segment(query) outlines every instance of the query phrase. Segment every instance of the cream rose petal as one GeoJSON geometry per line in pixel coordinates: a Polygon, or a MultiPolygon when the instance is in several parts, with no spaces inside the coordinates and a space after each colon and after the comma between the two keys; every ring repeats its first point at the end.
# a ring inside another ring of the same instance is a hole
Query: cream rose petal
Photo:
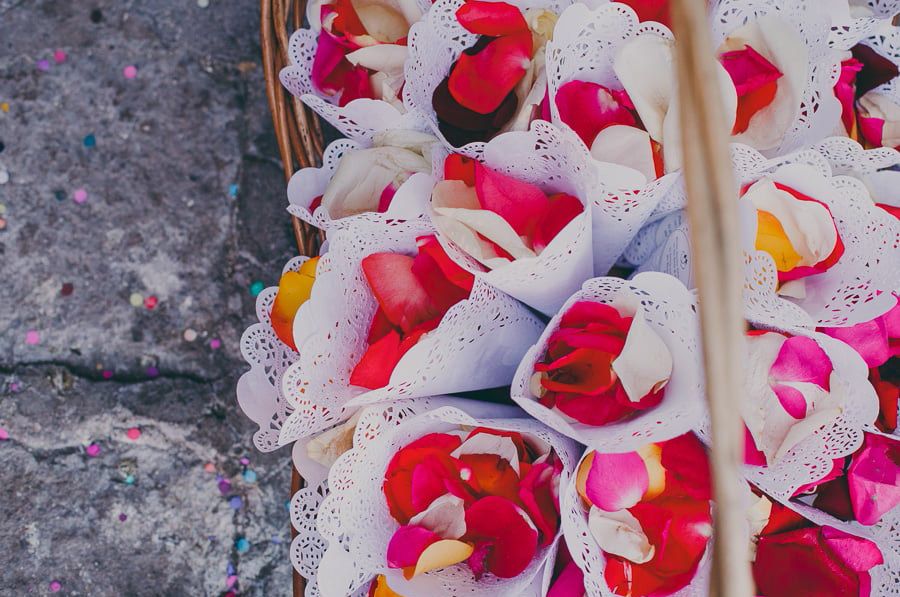
{"type": "Polygon", "coordinates": [[[615,56],[613,65],[616,75],[631,99],[649,135],[658,142],[663,141],[663,124],[674,95],[673,52],[672,41],[650,32],[632,38],[621,47],[615,56]]]}
{"type": "Polygon", "coordinates": [[[770,213],[778,220],[795,251],[801,256],[800,266],[811,266],[827,258],[833,251],[837,242],[837,232],[832,218],[828,210],[819,202],[799,200],[789,193],[776,188],[774,182],[767,178],[757,182],[750,187],[744,196],[756,209],[770,213]]]}
{"type": "Polygon", "coordinates": [[[590,533],[601,549],[605,552],[622,557],[637,564],[646,563],[654,557],[655,547],[651,545],[638,520],[626,510],[621,510],[614,512],[606,512],[591,505],[588,518],[588,526],[590,533]]]}
{"type": "Polygon", "coordinates": [[[385,213],[387,217],[407,220],[414,219],[427,212],[430,194],[434,182],[431,175],[419,172],[414,174],[399,187],[393,197],[385,213]]]}
{"type": "Polygon", "coordinates": [[[673,362],[670,351],[659,335],[646,321],[643,307],[639,307],[635,313],[622,352],[612,361],[612,368],[620,380],[627,395],[632,402],[637,402],[650,393],[656,391],[665,386],[672,374],[673,362]]]}
{"type": "Polygon", "coordinates": [[[371,37],[380,42],[394,42],[408,35],[410,25],[419,19],[421,15],[414,3],[385,0],[350,0],[363,26],[371,37]]]}
{"type": "Polygon", "coordinates": [[[352,448],[354,431],[359,417],[359,412],[347,421],[319,434],[309,441],[306,446],[307,455],[311,460],[329,468],[337,459],[342,454],[352,448]]]}
{"type": "Polygon", "coordinates": [[[347,54],[346,59],[355,66],[361,66],[375,71],[384,73],[389,76],[402,76],[405,62],[408,55],[407,47],[393,44],[380,44],[372,46],[364,47],[347,54]]]}
{"type": "Polygon", "coordinates": [[[900,107],[888,95],[875,91],[870,91],[860,98],[860,105],[863,115],[884,120],[884,124],[882,132],[882,145],[886,147],[895,147],[900,146],[900,107]]]}
{"type": "MultiPolygon", "coordinates": [[[[474,232],[495,243],[501,248],[506,251],[515,259],[535,257],[536,253],[527,247],[512,227],[498,214],[489,210],[479,209],[475,210],[452,208],[433,208],[436,214],[455,220],[467,227],[474,232]]],[[[482,262],[490,267],[490,262],[482,262]]]]}
{"type": "Polygon", "coordinates": [[[616,164],[630,168],[640,173],[645,180],[638,185],[629,188],[641,188],[648,180],[656,180],[656,169],[650,137],[647,132],[637,127],[624,125],[612,125],[600,131],[591,145],[590,152],[593,158],[598,161],[616,164]]]}
{"type": "Polygon", "coordinates": [[[436,499],[423,511],[411,518],[409,524],[423,527],[446,539],[457,539],[463,536],[466,531],[464,501],[460,498],[448,493],[436,499]]]}
{"type": "Polygon", "coordinates": [[[750,46],[775,66],[783,75],[777,82],[777,91],[772,102],[754,115],[747,130],[734,138],[737,142],[745,143],[759,150],[767,150],[778,146],[800,109],[801,98],[808,80],[808,51],[804,42],[787,22],[775,15],[768,14],[734,31],[725,39],[719,51],[723,52],[743,49],[746,45],[750,46]]]}
{"type": "Polygon", "coordinates": [[[513,470],[518,474],[519,470],[519,463],[518,450],[512,440],[508,437],[485,433],[479,433],[466,440],[455,450],[450,454],[455,458],[468,454],[489,454],[496,455],[503,459],[507,460],[513,470]]]}

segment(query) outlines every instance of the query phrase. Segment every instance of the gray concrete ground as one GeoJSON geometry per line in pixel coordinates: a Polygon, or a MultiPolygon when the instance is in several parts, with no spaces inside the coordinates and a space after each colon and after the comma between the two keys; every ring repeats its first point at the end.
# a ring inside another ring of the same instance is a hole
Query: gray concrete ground
{"type": "Polygon", "coordinates": [[[258,42],[258,4],[251,0],[211,0],[205,9],[194,0],[0,0],[0,315],[0,430],[0,490],[0,595],[219,595],[228,592],[230,575],[238,594],[285,595],[290,593],[288,452],[260,455],[251,446],[251,426],[238,411],[233,384],[245,368],[239,353],[239,334],[253,319],[252,281],[274,284],[282,265],[293,253],[284,189],[264,94],[258,42]],[[154,309],[132,305],[132,295],[158,299],[154,309]],[[138,74],[129,80],[122,70],[135,65],[138,74]],[[134,427],[142,432],[136,440],[127,435],[134,427]],[[185,330],[197,332],[189,342],[185,330]]]}

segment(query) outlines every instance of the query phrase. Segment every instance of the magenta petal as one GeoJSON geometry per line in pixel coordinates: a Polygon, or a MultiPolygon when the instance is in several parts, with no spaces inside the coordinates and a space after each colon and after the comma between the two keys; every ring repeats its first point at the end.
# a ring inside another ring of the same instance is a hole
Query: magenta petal
{"type": "Polygon", "coordinates": [[[885,363],[891,357],[891,352],[887,333],[886,322],[880,317],[873,320],[848,327],[838,328],[827,328],[821,329],[824,333],[849,345],[864,359],[869,368],[877,367],[885,363]]]}
{"type": "Polygon", "coordinates": [[[807,405],[806,401],[802,393],[795,388],[789,386],[778,384],[774,384],[772,388],[778,398],[781,405],[788,414],[796,419],[802,419],[806,417],[807,405]]]}
{"type": "Polygon", "coordinates": [[[875,147],[882,147],[883,131],[885,122],[882,118],[860,116],[858,120],[859,126],[859,131],[863,138],[871,145],[875,147]]]}
{"type": "Polygon", "coordinates": [[[833,552],[852,570],[856,572],[867,572],[872,568],[883,563],[883,557],[877,545],[873,542],[863,538],[850,535],[838,529],[828,526],[821,526],[821,535],[824,541],[833,552]]]}
{"type": "Polygon", "coordinates": [[[316,88],[325,93],[332,94],[340,90],[329,78],[340,65],[350,47],[323,29],[318,36],[317,45],[310,76],[313,84],[316,88]]]}
{"type": "Polygon", "coordinates": [[[597,83],[578,81],[571,81],[561,86],[557,92],[555,99],[561,120],[573,129],[589,148],[599,132],[611,125],[624,125],[633,126],[637,123],[635,117],[627,107],[619,102],[611,90],[597,83]]]}
{"type": "Polygon", "coordinates": [[[476,163],[475,170],[475,186],[478,200],[482,208],[496,213],[509,223],[518,234],[530,237],[541,219],[545,215],[550,203],[549,199],[539,187],[516,179],[476,163]]]}
{"type": "Polygon", "coordinates": [[[781,77],[782,73],[769,61],[750,46],[746,45],[744,49],[723,53],[720,57],[720,61],[734,83],[738,95],[742,96],[758,89],[764,85],[781,77]]]}
{"type": "Polygon", "coordinates": [[[411,487],[410,492],[412,504],[417,512],[425,510],[435,499],[448,492],[445,480],[446,476],[440,464],[435,462],[433,458],[425,458],[427,459],[413,469],[411,477],[411,487]]]}
{"type": "Polygon", "coordinates": [[[848,483],[854,516],[859,523],[865,525],[872,525],[878,522],[884,514],[900,504],[900,442],[891,438],[874,434],[866,434],[862,450],[854,455],[847,472],[848,483]]]}
{"type": "Polygon", "coordinates": [[[848,132],[852,130],[855,117],[855,98],[856,88],[855,81],[857,75],[864,65],[853,57],[841,63],[841,73],[839,79],[834,88],[835,95],[842,107],[842,120],[845,128],[848,132]]]}
{"type": "Polygon", "coordinates": [[[584,578],[582,570],[576,565],[574,561],[570,561],[563,569],[557,578],[548,589],[547,597],[576,597],[585,594],[584,583],[584,578]]]}
{"type": "Polygon", "coordinates": [[[649,486],[649,476],[643,460],[637,452],[615,454],[607,454],[595,453],[586,481],[586,495],[593,505],[608,512],[613,512],[632,507],[640,501],[649,486]]]}
{"type": "Polygon", "coordinates": [[[831,361],[823,349],[813,339],[802,336],[793,336],[785,340],[770,370],[770,375],[773,380],[787,382],[807,382],[816,384],[825,390],[829,390],[829,378],[833,368],[831,361]]]}
{"type": "Polygon", "coordinates": [[[387,563],[390,568],[403,568],[416,565],[422,552],[429,546],[442,538],[438,535],[422,526],[408,525],[399,528],[391,538],[387,548],[387,563]]]}

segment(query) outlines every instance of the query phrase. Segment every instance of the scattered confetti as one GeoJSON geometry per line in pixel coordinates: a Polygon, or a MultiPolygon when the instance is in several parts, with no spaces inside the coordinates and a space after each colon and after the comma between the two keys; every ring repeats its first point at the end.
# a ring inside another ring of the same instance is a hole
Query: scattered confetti
{"type": "Polygon", "coordinates": [[[208,473],[214,473],[216,469],[214,464],[211,462],[207,462],[204,466],[204,470],[208,473]]]}
{"type": "Polygon", "coordinates": [[[129,65],[123,68],[123,74],[126,79],[134,79],[137,75],[137,68],[133,65],[129,65]]]}
{"type": "Polygon", "coordinates": [[[93,9],[90,13],[90,20],[94,23],[100,23],[103,19],[103,15],[101,9],[93,9]]]}
{"type": "Polygon", "coordinates": [[[75,203],[82,204],[87,200],[88,196],[87,190],[83,188],[79,188],[74,191],[72,198],[75,203]]]}
{"type": "Polygon", "coordinates": [[[111,379],[113,376],[113,371],[111,370],[103,370],[101,376],[105,379],[111,379]]]}
{"type": "Polygon", "coordinates": [[[124,513],[120,513],[118,517],[119,521],[121,522],[125,522],[127,519],[127,515],[124,513]]]}
{"type": "Polygon", "coordinates": [[[86,447],[86,452],[89,457],[95,457],[99,455],[101,451],[100,444],[93,443],[86,447]]]}
{"type": "Polygon", "coordinates": [[[56,580],[54,580],[49,583],[49,590],[54,593],[58,592],[61,590],[62,586],[60,582],[56,580]]]}
{"type": "Polygon", "coordinates": [[[252,297],[257,297],[264,289],[264,283],[258,280],[251,283],[249,290],[252,297]]]}
{"type": "Polygon", "coordinates": [[[135,292],[130,295],[129,300],[130,304],[134,307],[140,307],[143,303],[143,296],[139,293],[135,292]]]}
{"type": "Polygon", "coordinates": [[[48,60],[44,59],[40,60],[38,60],[36,64],[36,68],[41,71],[48,71],[50,68],[50,64],[48,60]]]}
{"type": "Polygon", "coordinates": [[[26,344],[33,345],[37,345],[40,341],[40,336],[38,330],[28,330],[26,333],[25,340],[26,344]]]}
{"type": "Polygon", "coordinates": [[[221,494],[225,495],[231,491],[231,482],[226,479],[221,479],[218,483],[218,488],[221,494]]]}
{"type": "Polygon", "coordinates": [[[130,485],[134,484],[135,480],[134,476],[130,474],[125,477],[124,482],[129,485],[130,485]]]}
{"type": "Polygon", "coordinates": [[[244,471],[242,475],[244,480],[248,483],[255,483],[257,480],[257,473],[254,471],[249,469],[244,471]]]}
{"type": "Polygon", "coordinates": [[[183,337],[185,341],[189,342],[193,342],[198,338],[198,333],[191,328],[187,328],[183,333],[183,337]]]}
{"type": "Polygon", "coordinates": [[[157,367],[153,366],[148,366],[145,371],[147,376],[151,378],[157,377],[159,375],[159,371],[157,367]]]}
{"type": "Polygon", "coordinates": [[[126,434],[129,439],[134,441],[138,440],[141,436],[141,431],[138,427],[133,427],[128,429],[126,434]]]}
{"type": "Polygon", "coordinates": [[[74,290],[74,286],[72,282],[63,283],[60,292],[61,296],[66,297],[72,295],[74,290]]]}
{"type": "Polygon", "coordinates": [[[221,346],[221,342],[222,341],[217,338],[213,338],[212,340],[211,338],[209,345],[212,350],[218,350],[221,346]]]}
{"type": "Polygon", "coordinates": [[[58,49],[54,52],[53,57],[55,62],[58,64],[64,63],[67,58],[67,55],[65,51],[58,49]]]}
{"type": "Polygon", "coordinates": [[[144,307],[149,310],[153,310],[157,306],[158,302],[158,297],[152,295],[145,298],[143,302],[144,307]]]}
{"type": "Polygon", "coordinates": [[[236,198],[238,194],[239,188],[238,184],[234,183],[232,183],[229,187],[229,194],[231,198],[236,198]]]}
{"type": "Polygon", "coordinates": [[[9,440],[9,435],[8,431],[4,428],[0,427],[0,441],[5,441],[9,440]]]}
{"type": "Polygon", "coordinates": [[[88,148],[93,148],[96,144],[96,138],[94,134],[89,134],[84,137],[83,141],[83,145],[88,148]]]}
{"type": "Polygon", "coordinates": [[[232,496],[229,500],[229,506],[234,510],[239,510],[243,507],[243,502],[240,496],[232,496]]]}
{"type": "Polygon", "coordinates": [[[250,550],[250,545],[249,541],[245,538],[241,537],[235,542],[235,546],[239,554],[240,553],[245,553],[250,550]]]}

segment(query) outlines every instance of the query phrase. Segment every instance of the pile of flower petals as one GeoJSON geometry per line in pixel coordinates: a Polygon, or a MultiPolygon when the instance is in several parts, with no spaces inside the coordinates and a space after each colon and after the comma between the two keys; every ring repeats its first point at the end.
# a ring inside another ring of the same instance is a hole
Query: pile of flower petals
{"type": "Polygon", "coordinates": [[[387,561],[390,568],[402,568],[407,579],[432,570],[465,562],[477,579],[487,573],[502,578],[511,578],[521,573],[541,549],[547,547],[555,538],[559,525],[558,487],[561,464],[552,451],[537,453],[520,433],[477,428],[467,433],[434,433],[423,436],[396,452],[388,465],[383,485],[384,494],[393,517],[400,525],[387,547],[387,561]]]}

